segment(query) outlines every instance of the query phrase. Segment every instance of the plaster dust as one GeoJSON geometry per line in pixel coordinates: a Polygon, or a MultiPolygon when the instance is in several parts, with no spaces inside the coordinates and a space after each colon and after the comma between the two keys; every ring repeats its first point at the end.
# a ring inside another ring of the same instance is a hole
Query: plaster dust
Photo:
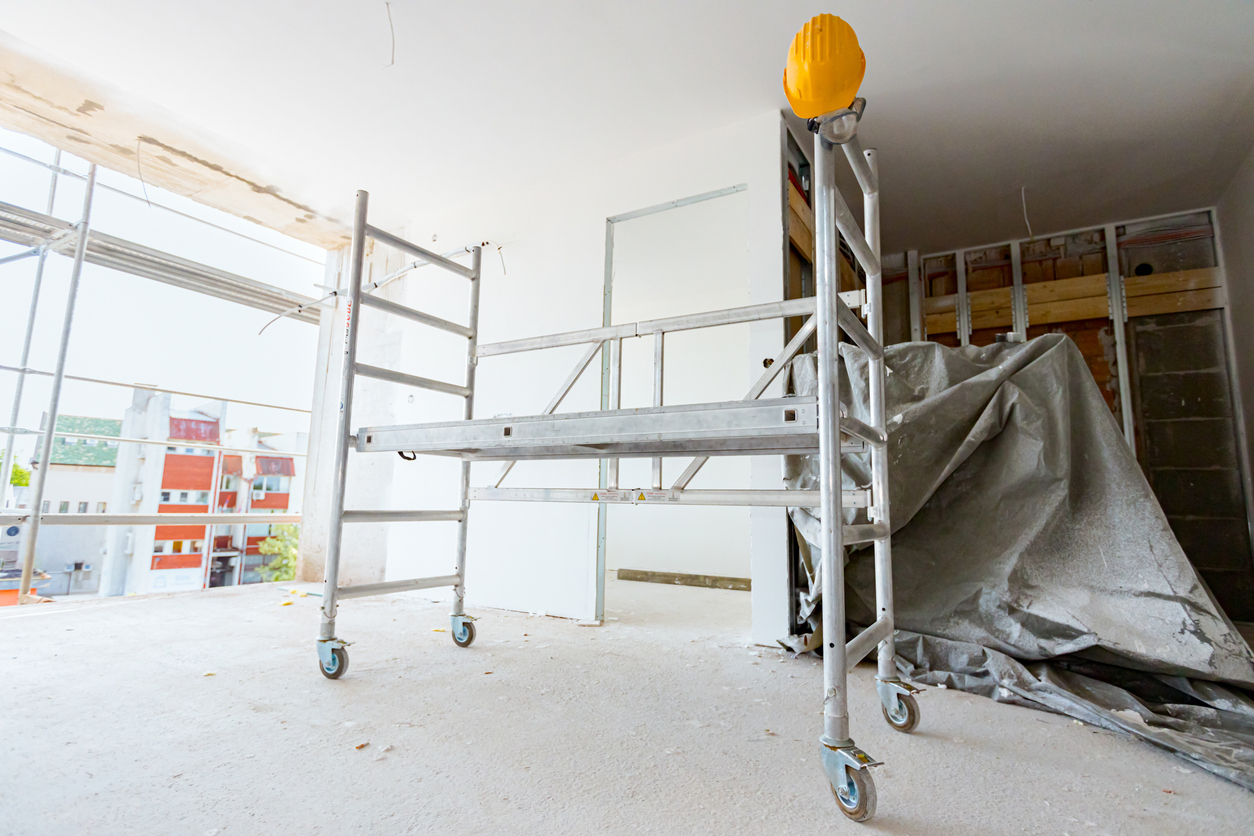
{"type": "Polygon", "coordinates": [[[1254,796],[1154,748],[1056,716],[932,688],[922,698],[923,721],[913,736],[892,732],[879,716],[871,665],[860,666],[851,677],[851,713],[856,741],[887,764],[875,770],[880,812],[868,826],[846,822],[835,809],[817,759],[822,669],[816,660],[747,645],[750,596],[743,592],[608,581],[606,627],[503,611],[477,610],[479,639],[468,651],[452,646],[446,608],[415,593],[345,602],[340,610],[342,633],[354,643],[346,678],[328,682],[317,672],[313,646],[319,598],[285,595],[276,585],[7,609],[0,616],[8,640],[0,668],[6,834],[490,833],[495,834],[803,834],[832,833],[951,834],[1248,833],[1254,796]]]}

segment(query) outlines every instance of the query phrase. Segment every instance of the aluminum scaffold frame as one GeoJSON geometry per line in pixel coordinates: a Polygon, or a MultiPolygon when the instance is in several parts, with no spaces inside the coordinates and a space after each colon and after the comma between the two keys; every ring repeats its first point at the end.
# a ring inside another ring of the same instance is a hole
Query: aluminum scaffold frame
{"type": "Polygon", "coordinates": [[[852,107],[810,121],[815,138],[816,297],[480,345],[477,341],[481,251],[471,247],[472,265],[468,268],[367,224],[368,193],[358,191],[349,262],[345,348],[333,462],[335,468],[318,650],[320,669],[330,679],[340,678],[348,667],[347,644],[335,632],[338,600],[418,589],[452,586],[455,596],[450,616],[454,641],[463,648],[474,642],[475,628],[463,605],[469,509],[471,500],[816,507],[820,508],[824,654],[824,721],[820,757],[840,810],[860,822],[874,814],[876,795],[868,767],[878,765],[850,737],[847,703],[847,672],[878,646],[877,688],[885,718],[897,731],[910,732],[920,721],[915,689],[898,678],[895,657],[889,510],[878,173],[875,150],[863,150],[855,133],[866,102],[857,98],[852,107]],[[808,314],[805,324],[741,401],[666,407],[661,401],[665,333],[808,314]],[[455,570],[449,575],[338,587],[343,524],[347,522],[434,521],[458,521],[455,570]],[[458,509],[437,511],[364,511],[343,509],[349,449],[359,452],[396,452],[408,459],[419,454],[452,456],[462,461],[458,509]],[[359,310],[365,305],[467,338],[465,383],[447,383],[357,362],[359,310]],[[541,415],[474,420],[475,364],[482,357],[585,344],[585,352],[541,415]],[[468,326],[463,326],[363,293],[364,257],[367,237],[471,280],[468,326]],[[465,407],[462,421],[362,428],[350,433],[354,380],[359,375],[463,397],[465,407]],[[689,490],[687,485],[711,455],[816,454],[820,462],[820,490],[689,490]],[[501,488],[501,484],[517,460],[600,459],[609,473],[606,489],[501,488]],[[848,642],[844,642],[844,546],[873,541],[878,620],[848,642]],[[622,340],[648,336],[654,339],[654,406],[636,409],[620,409],[622,340]],[[841,330],[868,355],[870,425],[840,413],[838,348],[841,330]],[[813,334],[818,333],[818,395],[759,398],[813,334]],[[594,358],[608,349],[609,404],[603,411],[554,414],[594,358]],[[835,147],[841,146],[864,194],[864,235],[834,183],[835,147]],[[838,229],[866,274],[866,291],[839,293],[838,229]],[[841,454],[870,450],[872,484],[843,491],[841,454]],[[649,488],[620,488],[618,458],[653,458],[652,483],[649,488]],[[505,461],[505,465],[490,487],[470,487],[472,461],[505,461]],[[661,487],[662,456],[693,456],[692,462],[669,490],[661,487]],[[841,507],[864,508],[869,522],[843,526],[841,507]],[[851,307],[862,308],[868,324],[865,328],[851,307]]]}

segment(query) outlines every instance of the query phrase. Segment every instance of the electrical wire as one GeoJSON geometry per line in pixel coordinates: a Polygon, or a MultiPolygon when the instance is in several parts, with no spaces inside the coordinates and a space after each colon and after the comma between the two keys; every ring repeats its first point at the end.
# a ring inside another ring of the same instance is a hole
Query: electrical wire
{"type": "Polygon", "coordinates": [[[389,62],[384,68],[394,66],[395,60],[395,31],[390,9],[390,2],[385,2],[385,6],[387,14],[391,36],[391,57],[389,62]]]}
{"type": "Polygon", "coordinates": [[[1028,217],[1026,202],[1026,187],[1025,185],[1021,187],[1021,198],[1023,210],[1023,215],[1029,235],[1029,240],[1034,240],[1034,237],[1028,217]]]}
{"type": "Polygon", "coordinates": [[[138,178],[140,180],[145,201],[150,209],[153,207],[147,193],[145,181],[142,172],[142,140],[137,139],[136,156],[136,162],[138,178]]]}
{"type": "MultiPolygon", "coordinates": [[[[332,291],[323,297],[310,303],[304,303],[282,312],[266,323],[258,333],[258,337],[271,325],[285,317],[319,305],[338,296],[347,295],[347,289],[338,289],[332,291]]],[[[375,282],[362,286],[361,292],[366,293],[379,289],[398,279],[410,271],[429,265],[432,263],[424,260],[416,260],[375,282]]],[[[471,252],[471,248],[467,246],[441,254],[442,258],[451,258],[471,252]]]]}

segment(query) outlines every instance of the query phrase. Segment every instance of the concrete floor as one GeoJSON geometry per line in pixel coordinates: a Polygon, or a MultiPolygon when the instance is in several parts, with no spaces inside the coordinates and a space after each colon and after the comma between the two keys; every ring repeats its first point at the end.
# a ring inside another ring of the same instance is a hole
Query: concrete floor
{"type": "Polygon", "coordinates": [[[352,645],[349,673],[334,683],[316,671],[317,597],[294,598],[269,585],[173,595],[50,604],[1,610],[0,715],[5,751],[0,777],[0,829],[9,834],[525,834],[959,834],[1250,833],[1254,795],[1149,746],[1058,717],[941,689],[922,695],[922,725],[910,736],[893,733],[881,719],[869,664],[853,674],[851,703],[855,740],[887,764],[875,771],[880,813],[865,826],[848,822],[836,811],[818,762],[821,674],[817,661],[746,646],[749,622],[748,593],[609,581],[607,627],[592,628],[557,619],[481,609],[477,644],[457,649],[447,633],[447,606],[410,594],[343,603],[339,626],[352,645]]]}

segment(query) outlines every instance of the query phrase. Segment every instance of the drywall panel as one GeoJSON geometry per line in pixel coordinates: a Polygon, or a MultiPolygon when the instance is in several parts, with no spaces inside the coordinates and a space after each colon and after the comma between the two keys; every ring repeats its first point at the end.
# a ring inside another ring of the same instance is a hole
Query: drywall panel
{"type": "MultiPolygon", "coordinates": [[[[614,229],[612,300],[613,324],[749,305],[748,192],[741,192],[617,223],[614,229]]],[[[749,508],[637,506],[611,506],[608,514],[606,563],[610,572],[619,568],[748,578],[750,574],[749,508]]],[[[749,328],[746,324],[673,333],[665,337],[663,396],[665,404],[703,403],[741,399],[750,385],[749,328]]],[[[653,405],[655,339],[651,336],[624,341],[622,367],[622,406],[626,408],[653,405]]],[[[694,488],[721,489],[750,487],[750,459],[746,457],[712,458],[690,485],[694,488]]],[[[652,459],[625,459],[620,464],[619,487],[650,487],[652,459]]],[[[663,460],[663,484],[669,486],[690,462],[689,457],[663,460]]]]}
{"type": "MultiPolygon", "coordinates": [[[[738,227],[740,304],[778,301],[782,294],[783,235],[779,113],[771,110],[746,121],[520,188],[470,195],[462,206],[431,206],[412,196],[414,221],[403,233],[412,240],[440,252],[484,241],[480,341],[489,342],[599,326],[602,322],[607,217],[744,182],[748,191],[694,224],[688,234],[719,243],[724,221],[738,227]]],[[[467,583],[469,608],[489,606],[582,618],[595,614],[596,509],[595,505],[477,502],[471,506],[467,583]]],[[[535,414],[542,410],[583,351],[570,348],[486,358],[479,365],[476,416],[535,414]]],[[[756,637],[759,619],[769,641],[787,629],[786,556],[782,509],[765,509],[779,520],[751,529],[756,637]],[[758,587],[777,591],[772,600],[758,606],[758,587]]],[[[447,573],[454,558],[455,524],[393,525],[388,537],[387,578],[447,573]]],[[[455,506],[458,462],[434,457],[397,465],[382,489],[394,508],[449,508],[455,506]]],[[[398,366],[406,372],[452,381],[464,379],[464,341],[408,323],[398,324],[398,366]]],[[[426,267],[401,282],[389,297],[449,319],[465,321],[468,291],[465,280],[426,267]]],[[[773,356],[782,345],[782,325],[771,321],[748,327],[735,358],[728,360],[726,397],[741,397],[764,356],[773,356]]],[[[523,463],[516,467],[503,486],[591,487],[598,483],[597,462],[523,463]]],[[[461,417],[459,399],[396,387],[388,409],[393,421],[404,423],[461,417]]],[[[599,408],[600,363],[595,361],[558,411],[599,408]]],[[[720,286],[698,292],[681,300],[689,310],[720,308],[730,298],[720,286]]],[[[753,487],[781,487],[779,458],[769,458],[760,484],[756,458],[750,480],[753,487]]],[[[472,468],[473,485],[491,484],[502,466],[486,463],[472,468]]],[[[373,331],[361,351],[363,362],[385,345],[391,337],[373,331]]],[[[651,255],[642,238],[640,256],[651,255]]]]}
{"type": "Polygon", "coordinates": [[[1251,454],[1249,441],[1254,438],[1254,333],[1248,326],[1254,319],[1254,149],[1246,157],[1228,187],[1216,210],[1221,263],[1224,269],[1229,327],[1235,364],[1236,394],[1235,403],[1237,418],[1244,426],[1244,454],[1246,458],[1247,494],[1251,492],[1248,474],[1254,473],[1254,458],[1251,454]]]}

